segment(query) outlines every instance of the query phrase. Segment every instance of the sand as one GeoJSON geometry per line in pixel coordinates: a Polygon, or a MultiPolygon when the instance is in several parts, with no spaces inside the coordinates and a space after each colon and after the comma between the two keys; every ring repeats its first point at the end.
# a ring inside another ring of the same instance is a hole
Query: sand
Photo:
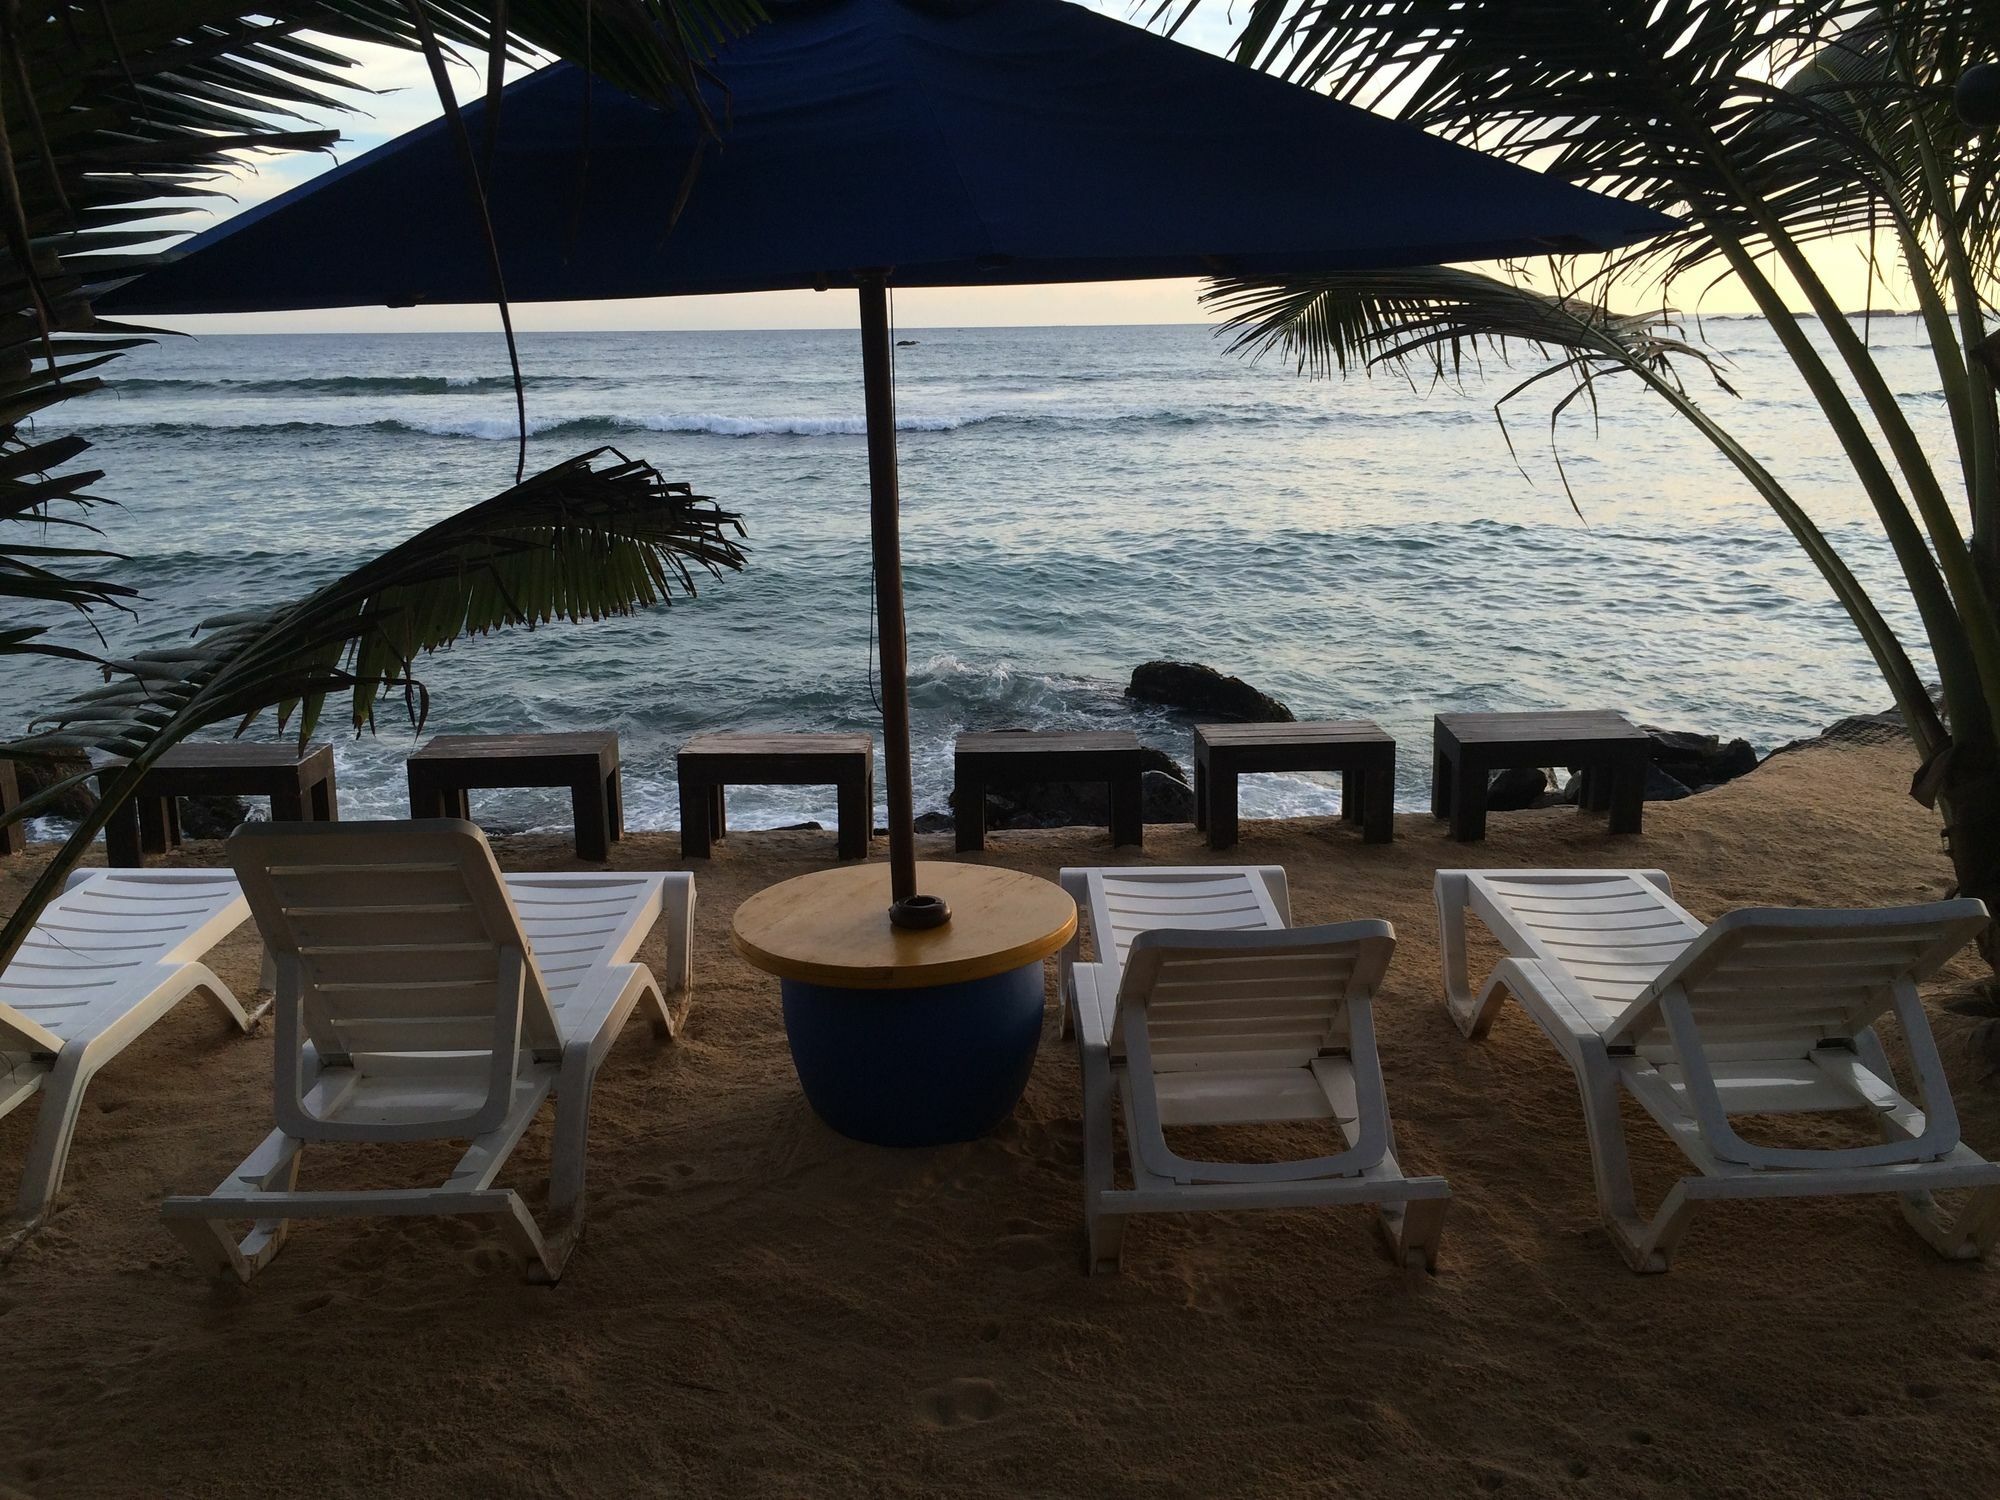
{"type": "MultiPolygon", "coordinates": [[[[167,1192],[208,1190],[267,1129],[271,1037],[232,1038],[197,1001],[181,1006],[93,1085],[57,1213],[0,1271],[8,1359],[0,1386],[0,1486],[39,1496],[344,1494],[1149,1495],[1979,1495],[2000,1492],[2000,1267],[1939,1262],[1879,1199],[1703,1207],[1669,1275],[1635,1277],[1599,1230],[1572,1076],[1529,1021],[1510,1008],[1483,1046],[1463,1042],[1441,1008],[1429,874],[1440,863],[1663,865],[1698,915],[1745,903],[1897,902],[1939,896],[1949,881],[1934,817],[1907,799],[1907,746],[1799,751],[1703,797],[1649,807],[1645,835],[1619,841],[1568,809],[1494,817],[1486,843],[1460,850],[1425,816],[1404,816],[1386,849],[1330,822],[1247,823],[1237,859],[1289,867],[1297,921],[1390,917],[1401,943],[1377,1012],[1391,1099],[1409,1169],[1446,1174],[1455,1193],[1438,1273],[1424,1278],[1389,1265],[1362,1209],[1140,1219],[1117,1277],[1082,1275],[1077,1071],[1050,1018],[1030,1088],[1014,1119],[983,1141],[943,1150],[882,1151],[837,1138],[809,1113],[792,1077],[773,983],[740,963],[726,942],[731,912],[751,891],[830,861],[832,833],[741,833],[697,866],[696,1001],[682,1042],[661,1048],[636,1019],[601,1074],[592,1121],[590,1229],[558,1288],[525,1285],[492,1241],[464,1225],[370,1221],[305,1225],[251,1289],[215,1288],[195,1275],[153,1213],[167,1192]]],[[[309,1154],[307,1185],[427,1185],[452,1153],[407,1148],[309,1154]]],[[[985,858],[1036,873],[1129,858],[1091,830],[997,833],[985,858]]],[[[2000,1152],[2000,1091],[1981,1083],[1965,1017],[1936,1015],[1970,1143],[2000,1152]]],[[[1633,1142],[1644,1202],[1659,1194],[1681,1159],[1635,1114],[1633,1142]]],[[[508,839],[498,847],[509,868],[570,868],[560,840],[508,839]]],[[[1146,859],[1188,864],[1208,857],[1189,828],[1150,828],[1146,859]]],[[[682,869],[672,834],[619,845],[619,866],[682,869]]],[[[246,929],[216,954],[225,979],[254,989],[257,953],[246,929]]],[[[11,1173],[24,1154],[32,1107],[0,1123],[0,1160],[11,1173]]],[[[510,1172],[537,1202],[547,1118],[510,1172]]],[[[0,861],[0,901],[17,897],[39,854],[0,861]]],[[[1933,1008],[1980,973],[1964,959],[1926,995],[1933,1008]]],[[[219,846],[191,844],[183,862],[216,863],[219,846]]]]}

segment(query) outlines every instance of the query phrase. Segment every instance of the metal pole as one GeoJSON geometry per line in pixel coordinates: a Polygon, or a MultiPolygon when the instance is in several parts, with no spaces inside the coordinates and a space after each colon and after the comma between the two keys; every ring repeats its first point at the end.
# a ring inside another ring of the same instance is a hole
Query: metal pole
{"type": "Polygon", "coordinates": [[[865,403],[871,496],[871,535],[880,662],[893,923],[906,927],[933,927],[949,919],[949,909],[940,899],[918,895],[916,888],[907,650],[899,528],[899,489],[891,346],[885,272],[863,274],[859,284],[865,403]]]}

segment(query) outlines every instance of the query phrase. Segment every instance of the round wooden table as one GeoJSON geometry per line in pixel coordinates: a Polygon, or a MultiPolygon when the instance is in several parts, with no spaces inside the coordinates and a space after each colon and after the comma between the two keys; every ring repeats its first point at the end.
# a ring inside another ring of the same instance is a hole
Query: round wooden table
{"type": "Polygon", "coordinates": [[[761,891],[740,905],[733,922],[732,943],[747,962],[779,978],[793,1061],[808,1100],[826,1124],[853,1138],[886,1146],[932,1145],[974,1139],[1011,1113],[1025,1087],[1040,1037],[1044,1006],[1042,962],[1071,939],[1078,919],[1072,898],[1051,882],[996,867],[924,862],[917,865],[919,891],[944,898],[954,913],[946,925],[920,932],[891,926],[889,868],[881,863],[815,872],[761,891]]]}

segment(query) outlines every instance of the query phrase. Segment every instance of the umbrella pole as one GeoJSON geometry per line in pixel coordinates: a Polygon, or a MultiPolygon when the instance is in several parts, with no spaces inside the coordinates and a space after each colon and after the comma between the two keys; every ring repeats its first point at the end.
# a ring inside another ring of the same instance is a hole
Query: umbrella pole
{"type": "Polygon", "coordinates": [[[940,899],[916,893],[907,649],[899,527],[899,484],[890,333],[885,273],[869,273],[860,278],[859,290],[871,502],[870,513],[880,664],[892,902],[889,915],[896,926],[915,928],[938,926],[950,918],[949,906],[940,899]]]}

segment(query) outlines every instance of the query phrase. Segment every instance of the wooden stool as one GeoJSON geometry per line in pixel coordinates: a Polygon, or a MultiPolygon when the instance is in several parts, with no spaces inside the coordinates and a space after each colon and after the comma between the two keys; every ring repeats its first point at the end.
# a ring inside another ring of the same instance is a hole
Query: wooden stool
{"type": "Polygon", "coordinates": [[[1506,713],[1460,713],[1436,715],[1432,805],[1433,815],[1450,820],[1450,836],[1457,841],[1476,841],[1484,836],[1489,778],[1494,770],[1558,765],[1582,772],[1586,796],[1579,801],[1581,807],[1609,811],[1611,834],[1637,834],[1641,829],[1651,737],[1614,710],[1506,713]]]}
{"type": "MultiPolygon", "coordinates": [[[[15,764],[10,760],[0,759],[0,814],[8,813],[19,805],[22,801],[15,764]]],[[[23,820],[0,825],[0,856],[24,852],[26,848],[26,828],[23,820]]]]}
{"type": "Polygon", "coordinates": [[[814,734],[746,733],[700,735],[685,743],[677,758],[682,857],[709,858],[712,843],[726,837],[725,788],[731,785],[834,785],[837,793],[837,854],[842,860],[866,858],[873,829],[873,737],[867,734],[814,734]]]}
{"type": "Polygon", "coordinates": [[[1071,781],[1107,783],[1110,794],[1110,831],[1113,845],[1142,845],[1143,835],[1141,746],[1132,732],[1003,732],[962,733],[956,740],[953,797],[957,849],[962,852],[984,849],[985,801],[987,786],[1071,781]]]}
{"type": "Polygon", "coordinates": [[[1341,820],[1362,823],[1364,843],[1386,843],[1393,839],[1395,741],[1370,719],[1330,721],[1196,725],[1195,732],[1195,824],[1207,831],[1212,850],[1234,846],[1238,838],[1238,781],[1241,774],[1306,771],[1342,773],[1341,820]]]}
{"type": "MultiPolygon", "coordinates": [[[[338,815],[332,747],[315,743],[301,752],[295,744],[237,743],[185,743],[171,748],[144,774],[134,795],[112,813],[104,828],[108,863],[117,867],[140,867],[146,854],[163,854],[182,841],[177,798],[189,796],[268,797],[273,821],[335,821],[338,815]]],[[[100,791],[127,762],[119,759],[96,768],[100,791]]]]}
{"type": "Polygon", "coordinates": [[[618,737],[612,730],[574,733],[436,736],[406,763],[411,817],[470,817],[469,790],[565,786],[570,789],[576,855],[585,862],[607,861],[610,842],[622,838],[622,790],[618,737]]]}

